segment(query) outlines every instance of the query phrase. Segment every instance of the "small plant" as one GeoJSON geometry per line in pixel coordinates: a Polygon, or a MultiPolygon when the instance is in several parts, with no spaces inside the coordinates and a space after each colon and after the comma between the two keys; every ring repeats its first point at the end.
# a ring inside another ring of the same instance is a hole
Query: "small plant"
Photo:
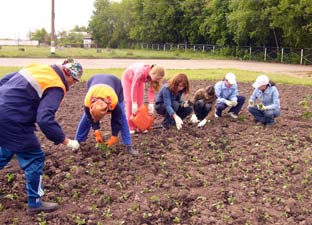
{"type": "Polygon", "coordinates": [[[257,106],[258,109],[260,110],[264,110],[264,106],[263,103],[259,103],[257,106]]]}
{"type": "Polygon", "coordinates": [[[14,180],[15,176],[14,174],[10,173],[9,173],[6,175],[8,183],[10,183],[14,180]]]}
{"type": "Polygon", "coordinates": [[[311,96],[308,96],[304,97],[304,100],[299,102],[299,104],[303,107],[305,111],[302,116],[306,118],[307,119],[308,119],[312,118],[312,113],[309,106],[308,107],[308,102],[311,98],[311,96]]]}
{"type": "Polygon", "coordinates": [[[112,151],[113,150],[104,143],[97,143],[96,146],[97,149],[99,149],[104,152],[106,156],[110,155],[112,151]]]}

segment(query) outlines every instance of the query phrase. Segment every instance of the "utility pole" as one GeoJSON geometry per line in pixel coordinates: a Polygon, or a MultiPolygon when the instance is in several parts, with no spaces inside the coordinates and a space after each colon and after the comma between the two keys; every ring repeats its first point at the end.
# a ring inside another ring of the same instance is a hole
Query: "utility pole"
{"type": "Polygon", "coordinates": [[[51,19],[51,52],[50,50],[51,54],[55,54],[55,32],[54,23],[55,17],[54,0],[50,0],[52,1],[51,19]]]}

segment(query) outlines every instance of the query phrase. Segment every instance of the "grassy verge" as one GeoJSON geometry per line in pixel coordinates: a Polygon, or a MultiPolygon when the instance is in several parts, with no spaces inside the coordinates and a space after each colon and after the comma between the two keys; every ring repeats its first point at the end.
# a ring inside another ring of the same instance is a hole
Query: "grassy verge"
{"type": "MultiPolygon", "coordinates": [[[[168,79],[177,73],[182,72],[188,75],[190,80],[211,80],[215,81],[223,79],[224,75],[228,72],[231,71],[235,73],[239,82],[254,82],[256,78],[261,73],[251,71],[232,69],[183,69],[185,70],[168,69],[166,72],[166,79],[168,79]]],[[[286,75],[274,74],[268,74],[269,78],[274,81],[278,84],[306,85],[312,86],[312,79],[294,77],[286,75]]],[[[120,78],[124,70],[125,69],[85,69],[82,81],[83,80],[88,80],[92,75],[97,74],[111,74],[115,75],[120,78]]],[[[17,67],[0,67],[0,79],[4,75],[18,70],[21,68],[17,67]]]]}

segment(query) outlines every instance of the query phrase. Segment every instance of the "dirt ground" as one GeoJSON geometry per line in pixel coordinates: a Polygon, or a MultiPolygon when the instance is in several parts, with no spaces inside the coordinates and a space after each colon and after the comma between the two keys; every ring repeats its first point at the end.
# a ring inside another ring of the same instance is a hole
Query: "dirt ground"
{"type": "MultiPolygon", "coordinates": [[[[312,120],[307,118],[311,114],[311,87],[282,85],[277,85],[281,97],[282,113],[273,127],[266,127],[255,123],[247,110],[245,105],[237,120],[225,116],[208,124],[204,128],[199,128],[185,120],[182,130],[156,128],[145,134],[133,134],[134,147],[140,151],[140,156],[136,158],[126,153],[120,141],[112,151],[104,151],[95,148],[95,140],[91,133],[86,144],[82,145],[80,150],[74,152],[63,146],[56,146],[48,140],[38,130],[38,136],[46,153],[46,160],[43,181],[46,193],[43,200],[58,202],[61,206],[57,212],[28,215],[26,209],[25,178],[15,159],[9,165],[0,171],[0,224],[21,224],[25,225],[42,224],[87,224],[91,225],[110,224],[115,225],[194,224],[198,225],[221,224],[253,225],[262,224],[291,225],[312,225],[312,120]],[[305,102],[310,107],[305,109],[305,102]]],[[[81,115],[86,83],[79,83],[70,90],[57,114],[57,119],[69,137],[73,138],[77,124],[81,115]]],[[[191,93],[184,98],[188,100],[197,89],[214,83],[206,81],[191,81],[191,93]]],[[[253,90],[250,83],[239,83],[240,94],[249,97],[253,90]]],[[[102,131],[107,139],[110,134],[110,126],[107,117],[102,124],[102,131]]],[[[157,116],[155,126],[159,125],[162,118],[157,116]]]]}

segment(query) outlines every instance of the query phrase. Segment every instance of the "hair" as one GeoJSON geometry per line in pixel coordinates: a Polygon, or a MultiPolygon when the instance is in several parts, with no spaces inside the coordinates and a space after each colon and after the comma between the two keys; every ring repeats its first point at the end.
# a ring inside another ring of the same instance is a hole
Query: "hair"
{"type": "Polygon", "coordinates": [[[205,89],[207,95],[210,96],[215,95],[215,91],[214,86],[207,86],[205,89]]]}
{"type": "Polygon", "coordinates": [[[276,86],[276,83],[274,81],[270,80],[269,79],[269,84],[268,85],[272,86],[276,86]]]}
{"type": "MultiPolygon", "coordinates": [[[[151,69],[149,73],[150,78],[153,74],[154,77],[154,75],[158,77],[162,77],[163,78],[165,74],[164,68],[160,66],[156,65],[151,65],[151,69]]],[[[158,92],[160,89],[162,82],[161,84],[161,80],[159,81],[154,81],[151,79],[150,85],[154,91],[154,92],[158,92]]]]}
{"type": "Polygon", "coordinates": [[[190,92],[189,82],[186,74],[182,73],[179,73],[175,75],[168,81],[169,86],[169,90],[176,95],[178,95],[179,91],[178,90],[179,83],[180,84],[182,83],[184,86],[182,93],[186,94],[190,92]]]}

